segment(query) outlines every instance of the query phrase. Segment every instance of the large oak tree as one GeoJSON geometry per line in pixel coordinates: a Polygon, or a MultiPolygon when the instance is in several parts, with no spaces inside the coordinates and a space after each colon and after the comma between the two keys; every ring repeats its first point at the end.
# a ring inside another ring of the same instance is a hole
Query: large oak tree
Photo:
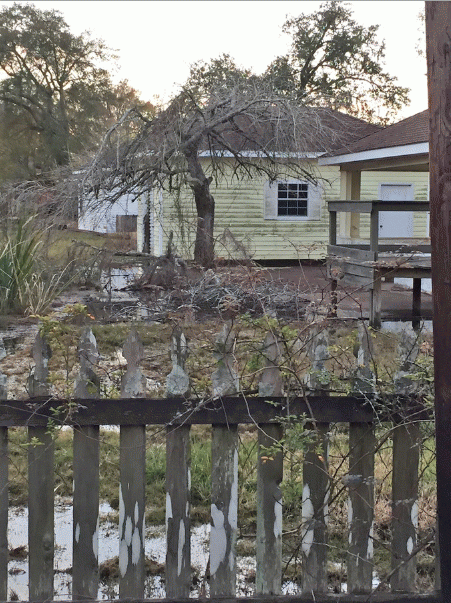
{"type": "Polygon", "coordinates": [[[61,13],[54,10],[41,10],[34,5],[14,3],[0,10],[0,71],[4,73],[0,81],[0,145],[4,147],[3,160],[4,173],[26,177],[53,167],[67,165],[71,155],[91,148],[97,143],[109,125],[119,117],[122,111],[132,104],[138,104],[142,110],[146,109],[135,91],[125,82],[115,87],[112,82],[109,69],[115,57],[102,41],[94,39],[86,32],[79,35],[72,34],[61,13]]]}
{"type": "Polygon", "coordinates": [[[369,120],[382,122],[392,119],[400,108],[408,101],[408,89],[398,85],[396,77],[391,76],[384,68],[385,52],[385,42],[378,39],[378,25],[366,27],[356,23],[348,4],[334,0],[321,3],[318,10],[310,14],[303,14],[287,19],[282,30],[291,36],[290,52],[276,58],[267,69],[265,76],[279,92],[293,94],[302,102],[311,105],[326,105],[369,120]]]}

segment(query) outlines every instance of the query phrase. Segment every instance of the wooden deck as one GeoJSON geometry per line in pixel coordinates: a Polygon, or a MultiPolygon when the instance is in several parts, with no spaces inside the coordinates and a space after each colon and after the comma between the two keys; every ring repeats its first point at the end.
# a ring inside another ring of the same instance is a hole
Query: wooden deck
{"type": "Polygon", "coordinates": [[[427,202],[378,201],[337,201],[329,202],[330,224],[328,255],[328,275],[332,282],[332,290],[336,290],[338,282],[351,286],[368,290],[370,295],[370,325],[376,328],[381,327],[381,313],[382,281],[397,278],[413,278],[412,313],[412,324],[414,328],[419,328],[421,317],[421,279],[431,279],[431,266],[430,245],[424,244],[424,240],[414,239],[390,240],[390,244],[379,244],[379,211],[426,211],[430,208],[427,202]],[[337,212],[347,212],[370,213],[370,239],[368,244],[347,244],[337,245],[337,212]]]}

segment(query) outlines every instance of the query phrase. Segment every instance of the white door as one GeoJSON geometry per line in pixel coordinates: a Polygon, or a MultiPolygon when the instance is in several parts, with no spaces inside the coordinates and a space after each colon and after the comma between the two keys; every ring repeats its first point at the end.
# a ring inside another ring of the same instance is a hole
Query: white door
{"type": "MultiPolygon", "coordinates": [[[[413,212],[409,211],[390,211],[379,213],[379,238],[407,238],[413,236],[413,212]]],[[[414,200],[413,195],[413,185],[407,184],[380,184],[380,198],[382,201],[395,200],[400,200],[409,201],[414,200]]]]}

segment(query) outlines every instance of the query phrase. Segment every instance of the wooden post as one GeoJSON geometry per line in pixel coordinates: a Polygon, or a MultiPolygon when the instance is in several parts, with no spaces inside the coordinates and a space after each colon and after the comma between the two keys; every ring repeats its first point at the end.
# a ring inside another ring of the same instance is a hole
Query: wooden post
{"type": "MultiPolygon", "coordinates": [[[[360,200],[361,178],[361,171],[341,171],[340,186],[340,195],[342,200],[360,200]]],[[[357,212],[347,212],[343,215],[343,213],[340,218],[340,229],[342,238],[355,239],[360,236],[360,214],[357,212]],[[342,222],[344,216],[344,225],[342,222]]]]}
{"type": "Polygon", "coordinates": [[[419,330],[421,323],[421,278],[413,278],[413,288],[412,311],[412,326],[414,330],[419,330]]]}
{"type": "MultiPolygon", "coordinates": [[[[373,555],[373,542],[372,538],[373,530],[374,504],[374,463],[375,437],[373,424],[361,424],[351,423],[349,429],[349,471],[342,481],[348,488],[348,525],[349,535],[348,540],[347,579],[348,593],[369,593],[372,589],[373,555]]],[[[353,386],[354,392],[370,394],[374,391],[374,376],[371,369],[372,353],[371,337],[366,324],[360,321],[358,330],[359,348],[357,357],[358,363],[357,373],[353,386]]]]}
{"type": "Polygon", "coordinates": [[[329,244],[332,245],[336,245],[337,243],[337,212],[335,211],[330,211],[329,214],[329,244]]]}
{"type": "MultiPolygon", "coordinates": [[[[29,595],[30,601],[40,601],[53,598],[54,525],[54,445],[53,438],[46,427],[28,427],[28,478],[29,482],[28,521],[29,556],[29,595]]],[[[44,395],[49,395],[49,386],[47,381],[50,350],[46,342],[38,334],[33,347],[33,357],[35,362],[34,379],[32,390],[35,394],[44,395]]]]}
{"type": "Polygon", "coordinates": [[[437,478],[437,508],[439,521],[440,554],[442,597],[443,601],[451,601],[451,512],[451,440],[451,374],[449,363],[451,356],[451,279],[451,238],[450,234],[451,216],[451,132],[449,111],[451,94],[451,54],[450,50],[451,28],[451,3],[442,1],[426,1],[426,36],[428,76],[430,134],[429,143],[430,177],[430,223],[432,258],[434,356],[437,478]]]}
{"type": "MultiPolygon", "coordinates": [[[[120,598],[144,598],[145,568],[145,461],[146,439],[145,425],[120,427],[120,481],[119,504],[119,565],[120,577],[119,592],[120,598]]],[[[146,390],[146,381],[141,371],[140,364],[144,355],[143,347],[136,333],[132,328],[123,347],[123,354],[127,361],[127,369],[121,384],[121,396],[125,398],[130,397],[144,397],[146,390]]]]}
{"type": "Polygon", "coordinates": [[[390,581],[392,591],[415,592],[416,564],[416,557],[409,558],[417,543],[418,515],[418,481],[420,432],[418,422],[407,422],[397,426],[393,434],[393,467],[392,490],[392,570],[396,570],[390,581]]]}
{"type": "MultiPolygon", "coordinates": [[[[259,424],[259,447],[257,471],[257,554],[256,591],[257,595],[281,595],[282,553],[282,496],[280,485],[283,478],[283,459],[282,448],[277,448],[284,434],[281,425],[275,424],[259,424]],[[269,453],[267,448],[274,448],[273,452],[269,453]]],[[[281,354],[279,341],[275,334],[270,332],[266,337],[263,351],[266,366],[263,370],[259,385],[259,396],[282,396],[282,378],[279,366],[281,354]]]]}
{"type": "MultiPolygon", "coordinates": [[[[381,286],[381,277],[376,269],[374,272],[374,280],[372,288],[370,290],[370,326],[376,329],[380,329],[381,325],[381,297],[382,293],[381,286]]],[[[378,255],[379,220],[379,210],[373,207],[370,214],[370,251],[375,252],[375,258],[377,261],[378,255]]]]}
{"type": "MultiPolygon", "coordinates": [[[[392,566],[393,574],[390,580],[392,591],[415,592],[416,557],[409,558],[417,543],[418,513],[418,486],[420,430],[418,421],[409,420],[408,415],[403,421],[395,427],[393,434],[393,466],[392,489],[392,566]]],[[[408,394],[414,390],[415,384],[409,377],[419,352],[417,339],[404,331],[399,335],[398,354],[400,358],[400,368],[394,378],[395,393],[408,394]]]]}
{"type": "Polygon", "coordinates": [[[375,392],[375,377],[371,367],[373,359],[371,333],[366,322],[362,321],[359,321],[358,328],[358,341],[357,362],[357,366],[354,380],[352,384],[352,390],[357,394],[369,394],[375,392]]]}
{"type": "MultiPolygon", "coordinates": [[[[73,478],[74,482],[73,499],[73,566],[72,595],[74,600],[97,599],[99,575],[98,562],[99,497],[99,426],[79,426],[74,429],[73,452],[73,478]]],[[[88,398],[95,399],[100,397],[100,381],[94,370],[98,362],[97,344],[91,329],[85,329],[80,340],[78,351],[80,364],[80,371],[75,383],[75,397],[83,399],[88,398]]]]}
{"type": "MultiPolygon", "coordinates": [[[[330,486],[328,467],[328,439],[329,423],[312,422],[311,426],[313,438],[305,452],[303,468],[302,523],[302,553],[303,565],[302,588],[303,593],[327,592],[327,544],[328,538],[327,527],[330,486]]],[[[326,362],[329,357],[329,340],[327,331],[319,327],[312,330],[312,340],[308,352],[311,362],[311,373],[309,377],[309,386],[311,390],[322,391],[326,397],[329,383],[326,362]]]]}
{"type": "Polygon", "coordinates": [[[374,461],[375,441],[374,428],[373,424],[363,424],[351,423],[349,434],[349,472],[344,481],[349,488],[348,505],[348,520],[349,538],[347,572],[348,593],[370,593],[372,588],[373,552],[374,483],[374,461]]]}
{"type": "MultiPolygon", "coordinates": [[[[0,600],[7,601],[8,551],[8,540],[7,536],[8,526],[8,507],[9,503],[8,496],[8,429],[2,426],[0,429],[0,600]]],[[[7,400],[7,380],[5,375],[0,370],[0,401],[7,400]]],[[[0,360],[4,358],[6,354],[2,338],[0,336],[0,360]]]]}
{"type": "Polygon", "coordinates": [[[51,351],[50,347],[44,338],[43,339],[38,331],[33,346],[33,357],[35,364],[28,379],[28,386],[30,397],[48,396],[50,390],[48,382],[48,376],[49,372],[48,367],[48,363],[51,357],[51,351]]]}
{"type": "Polygon", "coordinates": [[[372,288],[370,290],[370,312],[369,321],[369,325],[375,329],[381,329],[381,316],[382,294],[382,285],[381,278],[379,273],[376,269],[374,272],[374,280],[372,288]]]}
{"type": "MultiPolygon", "coordinates": [[[[236,544],[238,521],[238,434],[237,425],[221,426],[213,425],[212,432],[212,479],[211,512],[210,553],[210,584],[211,596],[227,595],[234,596],[236,588],[236,544]]],[[[213,396],[217,397],[236,394],[239,390],[239,380],[234,368],[233,348],[234,342],[234,335],[230,320],[224,323],[222,332],[217,337],[214,355],[217,363],[216,369],[212,374],[213,396]]]]}
{"type": "MultiPolygon", "coordinates": [[[[166,440],[166,529],[167,543],[166,566],[166,597],[185,598],[189,596],[191,581],[190,511],[190,427],[183,425],[175,427],[168,426],[166,440]]],[[[168,378],[166,389],[167,396],[185,397],[189,395],[189,379],[185,372],[185,363],[188,351],[186,338],[180,330],[176,329],[173,334],[171,346],[171,355],[173,364],[172,377],[168,378]]]]}

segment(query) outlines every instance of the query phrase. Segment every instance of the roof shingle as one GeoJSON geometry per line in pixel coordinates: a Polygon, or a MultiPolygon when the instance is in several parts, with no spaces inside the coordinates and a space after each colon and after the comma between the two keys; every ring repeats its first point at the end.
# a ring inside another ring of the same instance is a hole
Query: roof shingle
{"type": "Polygon", "coordinates": [[[349,154],[372,150],[420,143],[429,141],[429,111],[425,110],[376,132],[372,133],[333,152],[327,155],[331,156],[349,154]]]}

